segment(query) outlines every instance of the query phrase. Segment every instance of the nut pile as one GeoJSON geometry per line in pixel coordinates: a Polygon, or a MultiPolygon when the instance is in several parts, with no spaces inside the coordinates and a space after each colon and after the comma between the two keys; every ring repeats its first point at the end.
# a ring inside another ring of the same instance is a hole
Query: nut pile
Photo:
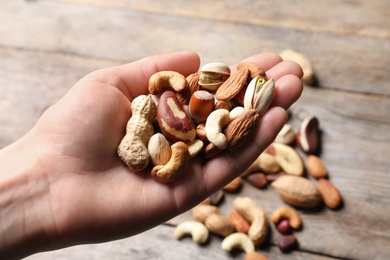
{"type": "Polygon", "coordinates": [[[186,77],[177,72],[171,71],[161,71],[153,74],[149,80],[149,95],[141,95],[135,98],[131,105],[132,115],[127,124],[126,133],[117,150],[119,156],[132,171],[142,171],[151,166],[151,174],[158,182],[172,182],[178,179],[186,172],[190,159],[201,153],[207,158],[211,158],[226,149],[233,151],[239,150],[250,141],[256,129],[260,118],[268,108],[274,97],[275,84],[273,79],[267,79],[264,70],[255,63],[243,62],[238,65],[235,73],[231,74],[228,66],[218,61],[204,65],[199,72],[186,77]]]}
{"type": "MultiPolygon", "coordinates": [[[[322,204],[331,209],[337,208],[341,205],[342,199],[339,191],[328,179],[328,172],[324,164],[318,155],[320,150],[319,121],[315,116],[309,116],[302,121],[299,129],[296,133],[291,126],[286,124],[275,140],[240,177],[236,178],[221,190],[211,196],[206,200],[192,209],[192,214],[196,222],[203,224],[206,230],[224,238],[221,245],[222,249],[230,252],[234,247],[246,252],[245,259],[267,259],[267,257],[256,251],[256,247],[266,242],[267,234],[271,231],[264,209],[249,198],[236,197],[233,203],[233,208],[227,217],[221,215],[217,206],[223,198],[225,192],[238,193],[244,181],[259,189],[264,189],[270,184],[288,206],[279,207],[271,214],[270,219],[281,236],[277,241],[277,245],[283,253],[287,253],[297,248],[299,244],[294,232],[301,230],[303,225],[301,217],[296,208],[303,210],[317,207],[322,204]],[[302,156],[299,150],[303,152],[302,156]]],[[[176,236],[179,240],[182,236],[176,236]]]]}

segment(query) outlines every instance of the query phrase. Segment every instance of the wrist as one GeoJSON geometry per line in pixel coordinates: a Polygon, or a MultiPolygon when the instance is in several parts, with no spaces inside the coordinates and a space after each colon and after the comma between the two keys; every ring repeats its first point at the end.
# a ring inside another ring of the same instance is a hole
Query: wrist
{"type": "Polygon", "coordinates": [[[21,258],[33,253],[47,249],[49,245],[47,241],[49,227],[52,222],[50,218],[50,205],[48,197],[50,188],[46,172],[43,165],[42,160],[44,152],[41,145],[37,141],[30,142],[29,133],[21,139],[0,151],[0,258],[3,259],[21,258]]]}

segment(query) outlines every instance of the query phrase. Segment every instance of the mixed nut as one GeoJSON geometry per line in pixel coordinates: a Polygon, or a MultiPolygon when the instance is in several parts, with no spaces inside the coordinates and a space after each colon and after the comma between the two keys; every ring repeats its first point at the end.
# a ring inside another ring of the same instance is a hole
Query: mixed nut
{"type": "Polygon", "coordinates": [[[213,62],[203,66],[198,73],[191,74],[187,78],[179,73],[172,71],[161,71],[152,75],[149,80],[149,95],[140,95],[134,99],[131,106],[132,116],[128,122],[125,135],[118,147],[118,155],[132,171],[142,171],[151,165],[151,174],[158,182],[173,182],[180,178],[187,170],[191,158],[201,153],[207,158],[211,158],[226,149],[232,151],[238,151],[250,141],[256,129],[261,116],[265,113],[273,99],[275,88],[274,79],[267,79],[263,69],[255,63],[245,62],[239,64],[235,73],[231,74],[228,66],[219,62],[213,62]]]}

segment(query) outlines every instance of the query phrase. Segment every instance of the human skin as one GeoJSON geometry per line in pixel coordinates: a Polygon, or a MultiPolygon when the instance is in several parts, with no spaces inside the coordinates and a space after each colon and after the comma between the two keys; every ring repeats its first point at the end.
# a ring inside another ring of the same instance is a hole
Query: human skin
{"type": "MultiPolygon", "coordinates": [[[[186,76],[199,70],[200,61],[199,56],[190,50],[176,53],[153,56],[124,65],[103,69],[90,73],[79,81],[57,102],[45,111],[36,124],[28,133],[15,142],[0,150],[0,259],[17,259],[34,253],[62,248],[78,244],[104,242],[131,236],[156,226],[189,209],[224,186],[244,171],[274,139],[279,131],[287,120],[286,110],[298,99],[302,91],[302,69],[295,63],[281,60],[278,55],[270,53],[261,53],[244,59],[258,64],[264,68],[268,78],[274,78],[276,82],[276,93],[270,108],[261,119],[252,142],[244,150],[237,153],[226,151],[207,161],[197,158],[192,159],[187,173],[178,181],[171,183],[158,183],[146,172],[131,172],[119,158],[116,152],[118,145],[123,137],[126,124],[131,115],[130,103],[136,96],[147,93],[147,83],[150,76],[157,71],[168,70],[178,71],[186,76]]],[[[230,67],[234,71],[235,65],[230,67]]]]}

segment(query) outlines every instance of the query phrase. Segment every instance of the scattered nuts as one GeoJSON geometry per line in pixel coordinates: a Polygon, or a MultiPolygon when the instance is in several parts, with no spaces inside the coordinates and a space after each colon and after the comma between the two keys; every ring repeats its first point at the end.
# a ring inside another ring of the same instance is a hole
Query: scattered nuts
{"type": "Polygon", "coordinates": [[[245,180],[253,186],[257,188],[262,189],[266,187],[268,182],[266,177],[265,174],[261,173],[253,173],[248,176],[247,176],[245,180]]]}
{"type": "Polygon", "coordinates": [[[298,242],[297,238],[293,235],[286,235],[288,236],[283,236],[279,239],[278,244],[278,246],[283,253],[287,253],[290,252],[298,247],[298,242]]]}
{"type": "Polygon", "coordinates": [[[302,224],[302,222],[299,213],[294,209],[290,207],[285,206],[279,208],[274,211],[271,217],[273,223],[276,224],[280,223],[283,219],[287,219],[289,222],[289,224],[292,228],[297,229],[301,228],[302,224]]]}
{"type": "Polygon", "coordinates": [[[234,231],[234,227],[232,222],[227,218],[219,214],[212,214],[205,219],[205,225],[208,229],[211,232],[220,235],[220,236],[225,237],[233,233],[234,231]]]}
{"type": "Polygon", "coordinates": [[[315,83],[315,76],[313,68],[310,62],[307,57],[300,53],[290,49],[287,49],[279,53],[283,60],[290,60],[295,62],[299,64],[301,67],[303,71],[303,75],[302,79],[306,84],[310,85],[314,85],[315,83]]]}
{"type": "Polygon", "coordinates": [[[248,235],[256,246],[257,246],[263,243],[267,237],[269,229],[269,225],[267,216],[264,210],[261,206],[257,204],[251,199],[247,197],[237,197],[233,202],[234,208],[246,219],[251,223],[248,233],[248,235]]]}
{"type": "Polygon", "coordinates": [[[282,171],[279,172],[274,174],[267,174],[266,177],[268,181],[269,182],[271,183],[275,181],[280,177],[286,175],[286,173],[282,171]]]}
{"type": "Polygon", "coordinates": [[[244,233],[246,234],[249,230],[250,226],[249,222],[237,211],[236,210],[232,210],[229,215],[229,218],[232,223],[234,227],[235,231],[239,232],[244,233]]]}
{"type": "Polygon", "coordinates": [[[296,176],[290,175],[285,175],[280,177],[270,185],[277,191],[283,201],[294,206],[305,208],[312,208],[318,206],[322,201],[321,195],[315,185],[309,180],[303,177],[296,176]]]}
{"type": "Polygon", "coordinates": [[[316,154],[318,153],[320,148],[319,131],[319,122],[317,118],[313,116],[308,116],[310,117],[305,118],[301,124],[300,127],[299,131],[297,135],[297,144],[301,149],[304,152],[308,154],[316,154]]]}
{"type": "Polygon", "coordinates": [[[340,206],[342,199],[341,195],[337,188],[329,181],[326,179],[319,179],[318,182],[318,189],[324,201],[325,205],[329,208],[334,209],[340,206]]]}
{"type": "Polygon", "coordinates": [[[327,176],[327,170],[321,159],[318,156],[314,155],[309,155],[307,158],[307,169],[311,176],[317,179],[326,178],[327,176]]]}
{"type": "Polygon", "coordinates": [[[218,214],[220,213],[218,207],[214,206],[215,205],[200,204],[196,206],[191,210],[192,215],[196,221],[203,223],[205,222],[206,218],[214,214],[218,214]]]}
{"type": "Polygon", "coordinates": [[[285,235],[293,233],[292,232],[292,228],[290,224],[288,219],[285,219],[281,220],[278,224],[277,222],[277,227],[276,227],[277,229],[280,233],[285,235]]]}
{"type": "Polygon", "coordinates": [[[305,170],[302,158],[296,150],[290,146],[279,143],[274,143],[270,145],[274,149],[275,153],[275,159],[281,167],[283,171],[290,175],[299,176],[303,176],[305,170]]]}
{"type": "Polygon", "coordinates": [[[252,164],[242,175],[243,176],[247,176],[253,173],[257,172],[262,171],[268,174],[273,174],[278,172],[281,170],[280,166],[276,160],[274,155],[269,154],[268,151],[270,149],[266,149],[252,164]]]}
{"type": "Polygon", "coordinates": [[[291,145],[294,143],[296,136],[296,134],[291,125],[287,124],[285,124],[275,139],[275,142],[280,143],[287,145],[291,145]]]}
{"type": "Polygon", "coordinates": [[[176,239],[180,239],[185,236],[190,235],[192,236],[192,240],[197,243],[200,244],[204,243],[208,240],[209,232],[205,225],[199,222],[193,221],[187,221],[182,223],[181,223],[176,227],[174,231],[174,235],[176,239]]]}
{"type": "Polygon", "coordinates": [[[231,252],[232,250],[237,248],[242,250],[247,253],[254,251],[255,251],[255,246],[249,236],[243,233],[236,232],[229,235],[223,239],[221,246],[222,249],[228,252],[231,252]]]}
{"type": "Polygon", "coordinates": [[[210,199],[210,204],[213,205],[217,205],[223,200],[224,196],[224,191],[222,190],[220,190],[216,192],[209,197],[210,199]]]}

